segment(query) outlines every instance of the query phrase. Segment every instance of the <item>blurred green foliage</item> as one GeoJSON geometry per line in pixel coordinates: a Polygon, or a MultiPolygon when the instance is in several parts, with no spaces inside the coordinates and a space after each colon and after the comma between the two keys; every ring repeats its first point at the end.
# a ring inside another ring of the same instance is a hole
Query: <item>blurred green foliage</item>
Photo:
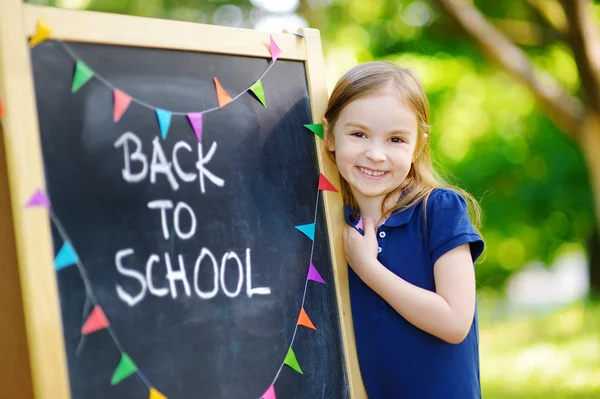
{"type": "MultiPolygon", "coordinates": [[[[415,69],[423,79],[432,109],[432,144],[438,167],[449,180],[474,194],[483,207],[484,220],[483,231],[487,246],[484,260],[477,267],[478,283],[485,286],[500,288],[508,276],[531,260],[540,260],[549,264],[563,251],[583,248],[593,227],[592,198],[584,161],[578,147],[563,135],[544,113],[537,107],[531,94],[499,69],[488,62],[470,40],[439,10],[429,2],[405,0],[301,0],[296,11],[310,26],[321,30],[330,87],[345,70],[358,63],[378,59],[387,59],[415,69]]],[[[477,0],[475,4],[528,53],[536,65],[550,73],[575,95],[580,85],[575,63],[569,50],[528,0],[504,0],[500,2],[477,0]]],[[[51,5],[253,28],[262,17],[274,15],[254,5],[262,2],[236,0],[32,0],[30,2],[51,5]]]]}

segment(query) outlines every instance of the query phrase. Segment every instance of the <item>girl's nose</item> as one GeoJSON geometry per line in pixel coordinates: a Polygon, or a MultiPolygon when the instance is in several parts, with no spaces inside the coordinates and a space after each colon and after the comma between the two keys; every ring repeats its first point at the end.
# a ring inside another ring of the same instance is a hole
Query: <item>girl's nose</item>
{"type": "Polygon", "coordinates": [[[385,161],[386,158],[384,152],[380,149],[376,147],[371,147],[366,151],[365,155],[368,159],[374,162],[381,162],[385,161]]]}

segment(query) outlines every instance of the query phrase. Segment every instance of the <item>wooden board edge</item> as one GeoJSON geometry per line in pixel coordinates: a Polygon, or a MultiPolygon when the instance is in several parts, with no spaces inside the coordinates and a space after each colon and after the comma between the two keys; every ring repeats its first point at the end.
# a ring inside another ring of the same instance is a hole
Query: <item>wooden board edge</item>
{"type": "Polygon", "coordinates": [[[170,20],[88,11],[69,10],[52,7],[26,4],[24,8],[24,23],[26,35],[31,36],[35,32],[38,19],[42,19],[52,30],[51,39],[58,40],[117,45],[192,51],[266,58],[270,58],[270,34],[282,51],[279,59],[306,61],[306,50],[302,39],[291,34],[281,33],[270,33],[253,30],[170,20]],[[162,34],[169,31],[168,35],[162,34]]]}
{"type": "Polygon", "coordinates": [[[17,267],[17,257],[12,214],[3,136],[2,124],[0,122],[0,214],[3,218],[0,222],[0,268],[1,273],[0,284],[0,312],[3,316],[3,326],[0,330],[0,349],[3,359],[9,359],[9,361],[0,362],[0,374],[5,382],[2,385],[3,395],[13,398],[33,399],[33,386],[31,378],[31,368],[26,336],[26,325],[23,310],[23,304],[19,271],[17,267]]]}
{"type": "MultiPolygon", "coordinates": [[[[69,385],[57,283],[53,262],[53,251],[48,210],[44,208],[25,209],[23,205],[36,190],[45,186],[31,63],[23,21],[23,6],[20,0],[1,0],[0,5],[0,87],[5,109],[3,120],[3,138],[11,206],[14,241],[19,279],[28,351],[22,355],[29,357],[32,388],[35,398],[62,399],[70,398],[69,385]]],[[[0,223],[8,223],[4,219],[0,223]]]]}
{"type": "MultiPolygon", "coordinates": [[[[358,363],[350,302],[348,282],[348,268],[343,248],[342,233],[345,223],[343,215],[343,205],[341,194],[323,190],[324,206],[334,275],[336,282],[336,294],[341,325],[343,346],[350,394],[352,399],[367,399],[358,363]]],[[[305,36],[307,59],[305,63],[308,87],[313,118],[313,123],[321,123],[327,106],[328,98],[327,88],[325,78],[326,74],[319,30],[306,28],[298,31],[305,36]]],[[[334,162],[330,159],[325,150],[323,141],[316,138],[316,147],[320,170],[335,187],[340,187],[339,175],[334,162]]]]}

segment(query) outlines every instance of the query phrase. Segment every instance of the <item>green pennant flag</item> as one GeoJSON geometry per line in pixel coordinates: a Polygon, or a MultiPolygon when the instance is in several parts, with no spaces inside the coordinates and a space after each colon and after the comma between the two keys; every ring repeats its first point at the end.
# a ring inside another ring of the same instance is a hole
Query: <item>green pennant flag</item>
{"type": "Polygon", "coordinates": [[[77,62],[73,80],[72,85],[72,92],[74,93],[78,91],[82,86],[90,80],[94,73],[83,61],[79,60],[77,62]]]}
{"type": "Polygon", "coordinates": [[[251,90],[256,96],[261,103],[266,109],[266,102],[263,88],[262,84],[260,80],[258,80],[251,86],[249,90],[251,90]]]}
{"type": "Polygon", "coordinates": [[[324,134],[323,125],[321,124],[305,124],[304,126],[310,130],[315,134],[322,139],[324,139],[324,134]]]}
{"type": "Polygon", "coordinates": [[[120,361],[118,366],[113,375],[111,381],[111,385],[115,385],[124,379],[136,372],[137,368],[129,356],[123,353],[120,361]]]}
{"type": "Polygon", "coordinates": [[[301,374],[303,374],[303,372],[300,367],[296,358],[295,354],[292,349],[291,346],[284,360],[284,364],[288,365],[290,367],[301,374]]]}

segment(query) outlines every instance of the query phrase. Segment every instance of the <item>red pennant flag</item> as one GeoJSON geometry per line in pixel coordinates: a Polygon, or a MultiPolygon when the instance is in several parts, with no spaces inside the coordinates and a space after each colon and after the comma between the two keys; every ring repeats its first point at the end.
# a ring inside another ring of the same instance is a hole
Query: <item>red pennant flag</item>
{"type": "Polygon", "coordinates": [[[4,114],[4,108],[2,100],[2,98],[0,98],[0,118],[2,118],[4,114]]]}
{"type": "Polygon", "coordinates": [[[297,324],[303,326],[316,330],[317,330],[305,311],[302,307],[300,314],[297,324]]]}
{"type": "Polygon", "coordinates": [[[222,107],[228,104],[232,101],[231,97],[228,94],[221,86],[219,82],[215,76],[214,81],[219,107],[222,107]]]}
{"type": "Polygon", "coordinates": [[[118,122],[124,113],[127,109],[132,99],[129,95],[117,89],[114,89],[114,122],[118,122]]]}
{"type": "Polygon", "coordinates": [[[108,327],[109,326],[109,322],[105,315],[100,306],[96,305],[85,323],[82,328],[82,334],[86,335],[108,327]]]}
{"type": "Polygon", "coordinates": [[[321,172],[319,180],[318,189],[319,190],[325,190],[335,192],[339,192],[328,180],[321,172]]]}

